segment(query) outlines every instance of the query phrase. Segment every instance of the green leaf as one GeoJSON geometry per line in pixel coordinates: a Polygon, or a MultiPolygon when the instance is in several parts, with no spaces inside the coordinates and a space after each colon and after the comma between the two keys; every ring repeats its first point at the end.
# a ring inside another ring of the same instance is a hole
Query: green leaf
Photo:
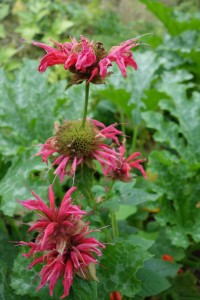
{"type": "Polygon", "coordinates": [[[5,233],[1,231],[0,232],[0,247],[1,259],[6,265],[6,266],[10,272],[11,269],[13,264],[13,262],[18,253],[18,250],[13,242],[10,241],[9,236],[5,233]]]}
{"type": "Polygon", "coordinates": [[[131,111],[134,109],[135,105],[133,104],[129,104],[129,100],[131,96],[131,93],[123,89],[115,89],[111,86],[103,90],[99,90],[98,93],[96,93],[99,99],[100,97],[101,101],[106,99],[113,103],[116,107],[126,115],[130,117],[131,117],[131,111]]]}
{"type": "Polygon", "coordinates": [[[156,201],[160,196],[160,194],[158,193],[151,193],[147,192],[143,189],[134,187],[134,183],[130,182],[130,183],[117,182],[116,184],[115,182],[114,189],[117,191],[119,196],[117,198],[119,199],[119,203],[122,205],[137,205],[145,202],[152,201],[156,201]]]}
{"type": "Polygon", "coordinates": [[[170,286],[170,285],[169,281],[152,270],[144,268],[140,270],[139,270],[137,274],[138,277],[141,281],[141,292],[138,294],[142,297],[147,297],[157,295],[161,292],[169,288],[170,286]]]}
{"type": "Polygon", "coordinates": [[[5,264],[1,259],[0,262],[0,299],[3,300],[29,300],[33,298],[19,296],[13,293],[13,289],[12,291],[10,287],[9,288],[8,279],[8,272],[7,268],[5,264]]]}
{"type": "Polygon", "coordinates": [[[183,249],[179,247],[173,246],[169,237],[167,236],[165,228],[163,229],[161,229],[158,237],[153,245],[151,249],[151,253],[152,253],[157,257],[161,258],[164,254],[168,254],[172,256],[173,257],[175,261],[179,261],[185,257],[185,253],[183,249]]]}
{"type": "Polygon", "coordinates": [[[172,282],[172,287],[161,295],[162,299],[167,300],[167,299],[180,300],[198,300],[200,297],[200,292],[197,284],[197,280],[193,274],[189,271],[183,273],[178,275],[172,282]]]}
{"type": "Polygon", "coordinates": [[[24,183],[26,183],[28,186],[42,197],[45,195],[46,197],[48,182],[44,182],[44,178],[45,174],[46,166],[38,157],[33,157],[33,152],[28,151],[23,153],[14,159],[11,166],[6,174],[3,178],[0,183],[0,194],[2,198],[1,201],[1,209],[5,215],[12,216],[16,211],[20,214],[24,210],[21,205],[17,201],[17,199],[22,200],[29,199],[31,195],[24,183]]]}
{"type": "Polygon", "coordinates": [[[171,286],[170,282],[165,278],[168,277],[175,277],[180,267],[180,265],[162,260],[163,259],[153,258],[144,263],[144,268],[140,269],[137,274],[137,275],[140,279],[142,283],[142,289],[139,293],[139,296],[143,297],[147,297],[157,295],[171,286]]]}
{"type": "Polygon", "coordinates": [[[56,19],[53,23],[52,28],[53,29],[51,29],[54,34],[59,35],[61,34],[74,25],[74,22],[67,20],[62,20],[56,19]]]}
{"type": "Polygon", "coordinates": [[[128,205],[124,206],[120,205],[119,208],[120,209],[116,212],[116,216],[117,220],[124,220],[133,214],[135,214],[137,210],[136,206],[134,205],[128,205]]]}
{"type": "Polygon", "coordinates": [[[48,300],[52,299],[49,294],[48,287],[43,287],[40,291],[36,291],[36,289],[39,285],[39,281],[37,276],[38,272],[37,273],[36,268],[30,270],[26,270],[30,262],[27,258],[23,257],[21,253],[20,252],[17,258],[16,258],[11,276],[11,283],[10,285],[17,295],[25,296],[24,295],[36,296],[42,299],[48,300]]]}
{"type": "Polygon", "coordinates": [[[72,288],[72,295],[73,295],[72,299],[77,300],[97,300],[97,283],[94,281],[89,281],[82,279],[77,276],[74,277],[72,288]]]}
{"type": "Polygon", "coordinates": [[[128,238],[131,242],[131,243],[141,247],[145,250],[147,250],[152,247],[152,246],[154,243],[154,241],[152,240],[147,239],[135,234],[134,235],[130,234],[128,237],[128,238]]]}
{"type": "Polygon", "coordinates": [[[10,5],[8,4],[1,3],[0,6],[0,20],[3,20],[9,13],[10,5]]]}
{"type": "Polygon", "coordinates": [[[132,243],[128,241],[122,241],[124,242],[119,242],[114,245],[107,245],[106,249],[104,250],[102,258],[100,261],[100,266],[98,269],[97,275],[100,282],[98,286],[98,299],[107,300],[110,293],[116,290],[122,294],[128,297],[134,297],[135,294],[138,293],[141,288],[141,283],[136,276],[136,272],[143,266],[144,260],[150,258],[150,254],[140,246],[137,246],[132,243]]]}
{"type": "Polygon", "coordinates": [[[161,276],[168,277],[174,277],[177,273],[180,268],[180,265],[170,262],[162,260],[164,259],[153,258],[145,262],[145,268],[149,270],[152,270],[161,276]]]}
{"type": "Polygon", "coordinates": [[[146,4],[147,8],[163,23],[171,35],[177,35],[182,32],[188,30],[198,30],[200,23],[198,16],[195,19],[195,15],[193,14],[186,20],[179,20],[175,14],[174,13],[174,8],[167,6],[163,3],[156,0],[139,0],[143,3],[146,4]]]}
{"type": "Polygon", "coordinates": [[[53,85],[50,85],[47,80],[48,74],[41,75],[37,71],[37,63],[35,62],[25,60],[20,70],[15,74],[13,79],[10,81],[3,70],[0,71],[0,96],[2,100],[0,106],[0,122],[1,134],[0,132],[1,144],[0,151],[7,156],[12,156],[17,154],[21,146],[26,147],[36,142],[43,142],[48,138],[52,136],[53,124],[57,117],[54,113],[54,109],[57,104],[57,99],[62,95],[63,97],[64,86],[64,82],[59,82],[53,85]],[[27,75],[31,73],[31,77],[27,75]]]}

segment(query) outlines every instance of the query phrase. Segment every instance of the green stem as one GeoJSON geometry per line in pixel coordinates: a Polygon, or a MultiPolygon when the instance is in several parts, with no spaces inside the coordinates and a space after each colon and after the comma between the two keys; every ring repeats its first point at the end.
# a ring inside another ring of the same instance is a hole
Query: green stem
{"type": "Polygon", "coordinates": [[[105,202],[109,199],[111,191],[115,182],[114,180],[113,180],[110,185],[108,189],[107,194],[104,199],[104,203],[105,202]]]}
{"type": "Polygon", "coordinates": [[[126,135],[126,131],[125,122],[124,113],[122,112],[120,112],[120,120],[121,126],[124,136],[126,135]]]}
{"type": "Polygon", "coordinates": [[[116,218],[116,213],[115,212],[111,212],[111,216],[112,226],[113,234],[113,238],[116,239],[118,238],[118,226],[116,218]]]}
{"type": "Polygon", "coordinates": [[[89,98],[89,83],[86,83],[85,88],[85,98],[84,109],[82,123],[82,128],[86,127],[85,126],[86,119],[87,115],[88,102],[89,98]]]}
{"type": "Polygon", "coordinates": [[[135,126],[134,132],[133,135],[132,144],[131,148],[131,152],[132,154],[135,150],[137,137],[138,131],[138,126],[135,126]]]}

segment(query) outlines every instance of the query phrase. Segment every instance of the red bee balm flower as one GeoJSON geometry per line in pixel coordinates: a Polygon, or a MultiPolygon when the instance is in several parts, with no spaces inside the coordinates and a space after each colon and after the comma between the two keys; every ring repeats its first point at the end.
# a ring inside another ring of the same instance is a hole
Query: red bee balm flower
{"type": "Polygon", "coordinates": [[[77,42],[74,37],[71,42],[60,43],[53,41],[57,48],[52,47],[45,44],[33,41],[32,44],[39,47],[44,49],[47,53],[42,59],[38,68],[39,71],[42,72],[46,71],[47,67],[59,64],[63,64],[65,69],[70,71],[74,74],[71,83],[79,83],[85,80],[88,82],[97,83],[103,83],[105,77],[112,73],[108,73],[108,67],[112,66],[112,62],[116,62],[123,76],[126,77],[126,67],[130,66],[137,70],[137,62],[133,59],[131,49],[139,45],[139,43],[136,38],[131,39],[123,42],[118,46],[113,46],[108,52],[103,48],[103,43],[99,42],[95,43],[86,39],[85,37],[81,36],[81,40],[77,42]]]}
{"type": "Polygon", "coordinates": [[[42,150],[36,155],[41,155],[43,161],[47,163],[48,157],[51,157],[54,153],[60,155],[55,160],[52,165],[58,165],[58,166],[54,173],[59,176],[61,181],[63,181],[66,174],[69,176],[73,176],[78,165],[84,163],[91,165],[93,159],[98,160],[102,167],[103,173],[106,174],[106,169],[108,165],[112,169],[117,167],[118,153],[104,142],[109,139],[119,146],[119,142],[117,136],[123,133],[115,128],[116,124],[111,125],[107,127],[99,121],[93,120],[87,120],[84,127],[82,127],[82,120],[77,120],[73,121],[67,121],[61,126],[59,128],[55,136],[50,138],[42,146],[42,150]],[[67,172],[67,167],[69,167],[67,172]]]}
{"type": "Polygon", "coordinates": [[[125,151],[124,142],[119,148],[119,160],[117,164],[116,168],[111,168],[109,165],[107,168],[105,174],[107,177],[113,180],[120,180],[124,182],[128,182],[132,180],[132,178],[130,172],[132,169],[133,168],[138,169],[142,174],[145,178],[147,177],[142,165],[139,164],[146,161],[146,159],[143,159],[135,160],[136,157],[141,155],[141,153],[140,152],[136,152],[132,154],[127,158],[124,157],[125,151]]]}
{"type": "Polygon", "coordinates": [[[122,300],[122,296],[121,295],[118,291],[114,291],[114,292],[110,294],[110,300],[122,300]]]}
{"type": "Polygon", "coordinates": [[[25,242],[21,241],[17,244],[30,247],[30,251],[22,256],[28,257],[33,256],[34,259],[27,269],[29,269],[38,264],[44,264],[39,274],[41,277],[41,281],[38,290],[44,286],[48,282],[50,283],[49,288],[51,297],[53,294],[54,286],[59,278],[63,278],[64,294],[60,297],[62,298],[66,297],[69,293],[70,288],[72,284],[74,275],[78,275],[85,279],[92,280],[90,279],[96,280],[95,269],[94,267],[98,260],[93,255],[101,256],[101,252],[98,248],[105,248],[105,246],[92,237],[87,237],[88,234],[92,232],[82,218],[87,213],[80,209],[77,205],[72,205],[71,195],[76,188],[74,187],[70,188],[63,198],[59,209],[55,205],[55,199],[51,184],[49,190],[49,197],[50,207],[47,206],[37,194],[32,191],[32,195],[36,198],[33,200],[19,201],[23,206],[31,210],[36,210],[40,212],[39,219],[33,222],[30,226],[28,233],[35,230],[38,234],[34,242],[25,242]],[[43,254],[39,256],[37,254],[41,252],[43,254]]]}

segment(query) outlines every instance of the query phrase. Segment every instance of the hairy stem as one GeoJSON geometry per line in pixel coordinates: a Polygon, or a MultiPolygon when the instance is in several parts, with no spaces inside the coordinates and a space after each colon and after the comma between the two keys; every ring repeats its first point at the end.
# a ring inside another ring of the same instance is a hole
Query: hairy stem
{"type": "Polygon", "coordinates": [[[82,128],[86,127],[85,126],[86,119],[87,115],[88,102],[89,98],[89,83],[86,83],[85,88],[85,98],[84,109],[82,123],[82,128]]]}

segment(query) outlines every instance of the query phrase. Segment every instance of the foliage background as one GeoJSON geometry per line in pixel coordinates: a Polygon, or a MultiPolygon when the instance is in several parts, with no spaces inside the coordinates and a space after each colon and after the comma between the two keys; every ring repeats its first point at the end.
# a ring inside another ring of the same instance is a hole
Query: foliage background
{"type": "MultiPolygon", "coordinates": [[[[36,69],[42,52],[29,44],[32,39],[49,43],[49,37],[59,41],[66,41],[71,36],[78,37],[82,34],[96,41],[103,41],[107,49],[126,39],[148,33],[152,33],[141,38],[143,45],[133,52],[140,68],[137,72],[130,71],[127,79],[123,79],[117,68],[105,86],[92,86],[89,115],[105,123],[119,122],[122,129],[127,136],[128,153],[141,150],[143,156],[148,158],[146,165],[149,180],[145,180],[138,175],[132,182],[127,184],[116,182],[111,190],[110,182],[104,182],[98,167],[91,187],[91,178],[86,169],[83,177],[79,178],[83,206],[90,214],[89,218],[93,226],[98,228],[112,224],[114,213],[118,226],[118,235],[114,234],[111,226],[101,231],[99,238],[110,243],[103,255],[101,262],[108,269],[98,268],[97,273],[100,283],[88,282],[76,278],[69,299],[82,300],[109,299],[109,293],[118,289],[125,299],[141,299],[182,300],[199,299],[200,295],[199,271],[200,221],[200,141],[200,87],[199,83],[200,53],[199,29],[200,25],[200,5],[198,0],[178,1],[131,0],[111,1],[61,1],[7,0],[0,3],[0,37],[1,41],[0,60],[1,64],[0,77],[0,206],[0,300],[35,299],[49,299],[47,287],[37,293],[35,289],[39,282],[34,278],[38,271],[25,271],[29,263],[21,255],[21,249],[13,245],[12,241],[28,240],[25,223],[30,221],[34,216],[21,208],[16,199],[28,199],[30,195],[23,182],[45,198],[48,185],[54,179],[51,172],[44,178],[48,168],[34,155],[38,150],[37,144],[42,143],[53,134],[53,124],[62,120],[80,118],[82,114],[84,93],[82,86],[73,87],[65,91],[67,73],[59,67],[40,75],[36,69]],[[173,255],[174,263],[163,261],[163,254],[173,255]],[[89,198],[101,200],[100,205],[92,206],[89,198]],[[181,267],[182,272],[177,273],[181,267]],[[107,186],[107,191],[102,186],[107,186]]],[[[55,181],[55,189],[59,200],[72,182],[68,181],[61,186],[55,181]]],[[[60,287],[58,283],[54,299],[58,299],[60,287]]]]}

